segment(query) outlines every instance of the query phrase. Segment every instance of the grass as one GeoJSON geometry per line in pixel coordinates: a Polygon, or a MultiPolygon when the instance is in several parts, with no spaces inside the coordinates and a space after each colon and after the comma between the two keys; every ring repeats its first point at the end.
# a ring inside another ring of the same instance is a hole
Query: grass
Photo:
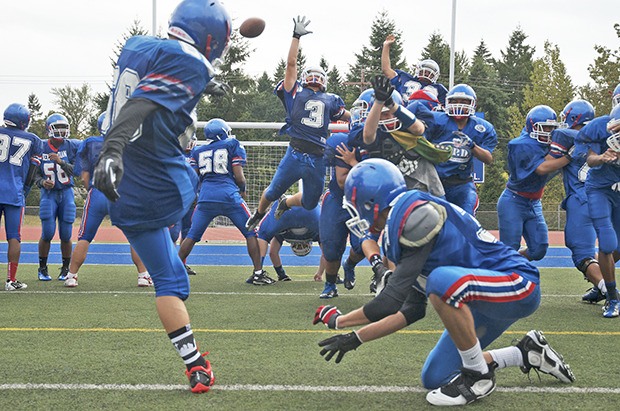
{"type": "MultiPolygon", "coordinates": [[[[323,284],[312,282],[313,268],[287,268],[294,281],[269,287],[255,287],[243,283],[249,272],[248,267],[196,267],[199,274],[191,279],[193,293],[187,303],[200,349],[208,351],[217,380],[213,390],[205,395],[193,395],[188,391],[182,365],[164,333],[155,312],[153,290],[136,288],[135,268],[122,266],[85,266],[80,273],[80,287],[66,290],[58,280],[46,283],[36,281],[36,266],[21,264],[18,278],[30,286],[23,292],[0,293],[0,344],[3,348],[0,387],[4,403],[12,409],[166,409],[211,408],[221,410],[360,410],[429,409],[420,380],[421,365],[443,329],[431,306],[425,319],[392,336],[363,345],[355,352],[348,353],[341,364],[323,361],[316,343],[336,332],[310,324],[316,307],[326,302],[317,298],[323,284]],[[17,389],[19,384],[53,384],[30,389],[17,389]],[[148,384],[149,390],[136,390],[138,384],[148,384]],[[103,384],[115,385],[104,389],[103,384]]],[[[506,346],[532,328],[541,329],[572,366],[578,381],[568,386],[545,374],[531,381],[516,368],[498,371],[498,391],[470,407],[477,409],[581,409],[595,403],[597,408],[616,407],[620,397],[620,370],[610,365],[620,353],[620,322],[601,318],[600,305],[580,304],[580,296],[587,286],[575,269],[543,269],[542,274],[543,300],[537,313],[517,323],[490,348],[506,346]]],[[[367,294],[370,271],[365,268],[359,269],[356,289],[340,291],[341,296],[329,302],[348,312],[372,298],[367,294]]]]}

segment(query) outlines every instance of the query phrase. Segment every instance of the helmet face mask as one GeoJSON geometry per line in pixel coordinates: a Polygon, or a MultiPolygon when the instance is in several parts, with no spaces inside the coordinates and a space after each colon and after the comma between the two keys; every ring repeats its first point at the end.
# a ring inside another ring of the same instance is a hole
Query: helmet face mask
{"type": "Polygon", "coordinates": [[[69,138],[70,134],[70,127],[69,123],[67,119],[63,114],[56,113],[49,116],[46,121],[46,130],[50,139],[59,140],[63,140],[69,138]]]}
{"type": "Polygon", "coordinates": [[[311,252],[312,248],[312,242],[310,241],[292,241],[290,244],[291,249],[295,255],[299,257],[303,257],[307,255],[311,252]]]}
{"type": "Polygon", "coordinates": [[[607,131],[612,134],[607,139],[607,145],[613,150],[620,153],[620,105],[618,105],[611,111],[610,115],[611,119],[607,124],[607,131]]]}
{"type": "Polygon", "coordinates": [[[419,62],[416,68],[415,76],[419,79],[424,79],[431,83],[435,83],[438,81],[440,74],[440,69],[438,65],[435,61],[430,59],[426,59],[419,62]]]}
{"type": "Polygon", "coordinates": [[[355,206],[349,202],[345,198],[343,201],[343,208],[345,208],[351,217],[351,218],[345,221],[346,225],[350,232],[359,238],[362,238],[368,231],[370,227],[369,222],[361,217],[357,210],[355,206]]]}
{"type": "Polygon", "coordinates": [[[361,124],[365,122],[373,100],[374,91],[372,88],[364,90],[353,104],[350,111],[351,115],[351,125],[361,124]]]}
{"type": "Polygon", "coordinates": [[[473,89],[469,85],[463,84],[458,84],[451,89],[446,96],[446,102],[445,111],[448,115],[457,119],[461,119],[475,115],[476,99],[476,95],[473,89]]]}
{"type": "Polygon", "coordinates": [[[544,105],[539,105],[532,108],[528,113],[526,117],[526,130],[531,138],[535,139],[542,144],[551,144],[551,133],[560,126],[559,125],[555,111],[548,106],[544,105]]]}
{"type": "Polygon", "coordinates": [[[309,86],[318,88],[324,92],[327,86],[327,76],[325,72],[322,68],[318,67],[306,67],[302,73],[301,78],[301,83],[303,87],[309,86]]]}

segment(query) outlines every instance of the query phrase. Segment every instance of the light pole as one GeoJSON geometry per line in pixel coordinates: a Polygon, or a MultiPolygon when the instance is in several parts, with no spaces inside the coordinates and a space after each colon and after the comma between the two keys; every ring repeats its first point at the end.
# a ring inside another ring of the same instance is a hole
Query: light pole
{"type": "Polygon", "coordinates": [[[156,4],[157,0],[152,0],[152,35],[155,36],[156,36],[156,4]]]}
{"type": "Polygon", "coordinates": [[[456,14],[456,0],[452,0],[452,10],[451,33],[450,59],[449,85],[450,90],[454,85],[454,80],[455,58],[455,36],[456,14]]]}

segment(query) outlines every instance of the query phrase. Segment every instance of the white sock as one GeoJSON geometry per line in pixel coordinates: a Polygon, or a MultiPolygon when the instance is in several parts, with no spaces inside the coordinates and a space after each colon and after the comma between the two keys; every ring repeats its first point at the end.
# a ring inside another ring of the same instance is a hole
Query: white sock
{"type": "Polygon", "coordinates": [[[475,345],[471,348],[464,351],[458,350],[462,360],[463,367],[472,370],[477,371],[483,374],[485,374],[489,371],[488,366],[484,358],[482,350],[479,341],[477,340],[475,345]]]}
{"type": "Polygon", "coordinates": [[[603,294],[607,294],[607,290],[604,279],[601,279],[598,284],[597,286],[599,289],[603,294]]]}
{"type": "Polygon", "coordinates": [[[77,273],[74,273],[68,272],[67,277],[69,278],[73,278],[77,277],[77,273]]]}
{"type": "Polygon", "coordinates": [[[138,277],[149,277],[149,275],[148,271],[144,271],[146,272],[138,273],[138,277]]]}
{"type": "Polygon", "coordinates": [[[519,349],[515,346],[507,347],[488,351],[492,358],[498,365],[498,369],[509,367],[520,367],[524,365],[523,355],[519,349]]]}
{"type": "Polygon", "coordinates": [[[262,269],[260,270],[255,270],[254,273],[255,275],[259,275],[262,274],[263,270],[262,269]]]}

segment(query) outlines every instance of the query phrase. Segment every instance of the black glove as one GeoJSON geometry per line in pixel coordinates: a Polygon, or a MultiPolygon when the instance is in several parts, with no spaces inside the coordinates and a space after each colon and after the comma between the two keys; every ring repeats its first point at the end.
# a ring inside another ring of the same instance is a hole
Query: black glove
{"type": "Polygon", "coordinates": [[[111,201],[116,201],[120,196],[117,190],[123,175],[123,165],[121,153],[111,152],[106,153],[102,152],[94,169],[93,178],[94,186],[106,196],[111,201]]]}
{"type": "Polygon", "coordinates": [[[207,85],[204,92],[205,94],[214,96],[221,97],[227,94],[231,89],[231,88],[228,84],[212,79],[207,85]]]}
{"type": "Polygon", "coordinates": [[[362,343],[354,330],[353,332],[346,334],[340,334],[321,341],[317,344],[324,348],[319,352],[324,357],[326,361],[330,361],[333,356],[337,353],[339,353],[335,361],[337,364],[341,361],[346,352],[357,349],[362,343]]]}
{"type": "Polygon", "coordinates": [[[394,86],[390,82],[388,78],[382,75],[376,75],[371,81],[374,91],[375,101],[383,103],[387,107],[391,107],[394,103],[391,96],[394,90],[394,86]]]}
{"type": "Polygon", "coordinates": [[[293,18],[294,24],[294,28],[293,37],[298,39],[302,36],[313,32],[306,29],[307,25],[312,21],[308,20],[306,22],[306,17],[304,16],[298,16],[297,19],[293,18]]]}
{"type": "Polygon", "coordinates": [[[321,322],[326,326],[331,329],[337,329],[336,322],[338,316],[342,314],[337,308],[336,306],[328,305],[324,306],[321,306],[317,308],[313,322],[313,326],[321,322]]]}

